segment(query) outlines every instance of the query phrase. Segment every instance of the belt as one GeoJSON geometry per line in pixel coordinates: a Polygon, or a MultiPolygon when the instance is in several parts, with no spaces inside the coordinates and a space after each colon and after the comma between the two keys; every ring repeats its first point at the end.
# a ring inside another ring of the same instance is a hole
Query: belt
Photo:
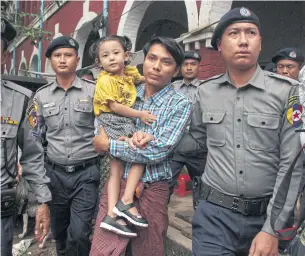
{"type": "Polygon", "coordinates": [[[233,212],[242,213],[240,214],[248,216],[253,215],[262,215],[266,213],[269,202],[271,197],[255,198],[248,199],[246,198],[238,197],[225,194],[211,187],[204,183],[202,183],[200,194],[200,198],[209,202],[231,210],[233,212]]]}
{"type": "Polygon", "coordinates": [[[48,158],[46,156],[46,163],[50,165],[55,169],[55,168],[62,171],[69,173],[72,173],[78,171],[83,170],[91,166],[98,164],[99,160],[99,158],[97,157],[87,160],[86,160],[79,164],[73,165],[61,165],[56,163],[52,161],[48,158]]]}

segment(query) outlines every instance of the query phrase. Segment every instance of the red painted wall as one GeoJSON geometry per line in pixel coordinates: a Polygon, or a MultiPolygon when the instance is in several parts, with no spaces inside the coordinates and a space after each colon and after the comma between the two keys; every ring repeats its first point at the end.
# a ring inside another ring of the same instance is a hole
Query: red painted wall
{"type": "Polygon", "coordinates": [[[200,54],[202,58],[202,60],[200,64],[199,78],[201,79],[205,79],[225,72],[226,68],[225,69],[225,64],[219,52],[212,49],[207,48],[202,45],[201,44],[200,54]]]}

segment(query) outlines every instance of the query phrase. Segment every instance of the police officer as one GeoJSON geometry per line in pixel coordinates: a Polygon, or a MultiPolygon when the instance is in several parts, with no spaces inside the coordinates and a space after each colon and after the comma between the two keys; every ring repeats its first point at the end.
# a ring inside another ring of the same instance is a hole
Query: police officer
{"type": "Polygon", "coordinates": [[[91,244],[89,238],[91,231],[91,224],[96,204],[98,194],[99,174],[97,154],[93,148],[94,126],[93,100],[95,85],[92,81],[82,79],[76,76],[76,68],[79,61],[78,52],[79,45],[72,37],[62,36],[53,40],[47,48],[46,55],[49,58],[57,80],[40,88],[33,99],[38,106],[38,117],[46,132],[46,138],[48,142],[47,149],[46,164],[47,174],[51,181],[50,187],[53,198],[51,206],[51,219],[52,231],[56,244],[57,255],[74,255],[85,256],[89,255],[91,244]]]}
{"type": "Polygon", "coordinates": [[[302,52],[297,48],[293,47],[288,47],[290,48],[286,48],[282,49],[276,53],[276,55],[272,58],[272,62],[276,64],[277,72],[278,74],[297,80],[299,80],[299,74],[304,62],[304,56],[302,52]]]}
{"type": "MultiPolygon", "coordinates": [[[[171,164],[172,173],[173,177],[170,183],[170,195],[172,194],[174,187],[177,183],[177,179],[183,167],[186,166],[192,180],[196,176],[201,176],[204,170],[206,159],[207,152],[206,148],[199,148],[191,133],[187,129],[184,135],[176,149],[172,157],[171,164]]],[[[186,51],[184,55],[184,60],[181,67],[181,72],[184,80],[179,80],[174,82],[173,85],[176,91],[180,92],[187,96],[194,105],[196,97],[200,84],[201,86],[202,81],[197,79],[201,60],[201,56],[197,52],[193,51],[186,51]]]]}
{"type": "MultiPolygon", "coordinates": [[[[299,137],[295,133],[295,127],[299,127],[302,123],[299,109],[298,92],[297,82],[269,72],[262,71],[257,62],[261,48],[261,29],[258,17],[245,7],[232,9],[222,17],[214,31],[211,42],[213,48],[219,51],[225,62],[227,69],[226,73],[209,79],[200,87],[191,124],[190,131],[201,144],[206,143],[208,148],[207,162],[200,186],[199,195],[199,204],[193,217],[193,255],[238,255],[273,256],[278,255],[278,239],[270,226],[270,212],[273,202],[272,195],[276,193],[283,178],[300,147],[299,137]]],[[[298,160],[295,166],[292,182],[284,207],[279,216],[283,222],[287,219],[296,199],[302,173],[302,161],[298,160]]]]}
{"type": "MultiPolygon", "coordinates": [[[[48,202],[51,202],[51,194],[48,188],[47,184],[49,180],[45,173],[43,155],[43,149],[40,142],[40,133],[37,118],[37,110],[31,102],[27,108],[32,92],[25,88],[9,81],[1,80],[1,255],[6,256],[12,255],[13,227],[13,215],[16,210],[15,206],[16,194],[16,178],[18,171],[18,145],[22,152],[20,159],[20,163],[23,167],[23,177],[27,180],[36,196],[39,206],[36,212],[36,222],[35,231],[36,237],[41,241],[48,232],[50,220],[48,202]]],[[[7,48],[16,35],[16,31],[12,25],[6,20],[1,17],[1,65],[5,64],[6,59],[9,55],[7,48]]]]}

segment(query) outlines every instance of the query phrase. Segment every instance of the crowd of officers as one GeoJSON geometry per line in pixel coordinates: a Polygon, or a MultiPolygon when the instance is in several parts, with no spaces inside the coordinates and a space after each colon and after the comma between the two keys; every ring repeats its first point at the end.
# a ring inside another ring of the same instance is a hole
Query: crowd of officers
{"type": "MultiPolygon", "coordinates": [[[[183,80],[172,82],[175,90],[187,96],[193,105],[193,114],[182,138],[172,154],[170,162],[173,178],[169,183],[171,194],[181,171],[185,165],[192,179],[201,176],[197,183],[195,200],[197,205],[193,221],[193,255],[278,255],[278,238],[270,223],[270,217],[274,199],[284,176],[305,139],[305,133],[297,134],[294,129],[302,127],[302,104],[304,100],[304,85],[299,87],[298,76],[304,62],[304,55],[297,48],[286,48],[278,52],[272,59],[274,72],[263,71],[257,63],[261,48],[260,23],[258,17],[251,11],[244,7],[233,9],[223,16],[215,29],[212,39],[212,47],[221,53],[228,72],[204,81],[197,79],[202,57],[195,51],[186,52],[181,69],[183,80]]],[[[1,80],[1,255],[11,255],[13,232],[13,215],[18,156],[17,147],[21,149],[20,163],[24,170],[23,175],[36,195],[39,206],[36,217],[35,236],[40,240],[47,234],[51,217],[52,234],[56,242],[57,255],[90,255],[90,226],[98,199],[99,172],[99,158],[93,146],[94,119],[92,102],[95,88],[95,82],[77,77],[75,72],[79,61],[77,40],[63,36],[52,41],[46,53],[56,74],[56,81],[41,87],[32,98],[32,92],[12,82],[1,80]],[[42,126],[48,142],[47,155],[44,159],[41,142],[42,126]]],[[[289,192],[278,219],[283,229],[294,207],[298,193],[301,191],[303,174],[302,157],[295,162],[289,192]]],[[[1,64],[5,63],[6,49],[15,36],[15,30],[7,20],[1,18],[1,64]]]]}

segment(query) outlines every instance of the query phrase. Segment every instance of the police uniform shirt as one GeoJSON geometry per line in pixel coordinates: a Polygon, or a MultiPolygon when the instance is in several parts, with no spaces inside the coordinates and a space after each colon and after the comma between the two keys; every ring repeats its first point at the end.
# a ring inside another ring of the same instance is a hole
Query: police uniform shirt
{"type": "MultiPolygon", "coordinates": [[[[237,88],[233,86],[228,73],[208,80],[200,87],[191,122],[190,131],[199,144],[208,146],[207,164],[202,178],[203,182],[226,194],[247,198],[255,198],[269,196],[276,192],[282,179],[300,148],[299,135],[295,133],[295,127],[299,127],[302,123],[300,113],[300,105],[298,99],[298,90],[297,81],[291,80],[273,73],[262,71],[258,65],[256,71],[247,85],[237,88]]],[[[293,209],[303,170],[301,157],[296,164],[288,197],[280,218],[284,223],[288,218],[289,212],[293,209]]],[[[270,200],[267,213],[268,217],[263,228],[267,233],[272,233],[269,217],[273,199],[270,200]]]]}
{"type": "Polygon", "coordinates": [[[199,86],[202,82],[202,81],[195,78],[192,82],[188,84],[183,80],[179,80],[172,83],[173,86],[176,91],[181,93],[188,97],[189,99],[192,103],[193,104],[195,103],[196,97],[198,90],[199,86]]]}
{"type": "Polygon", "coordinates": [[[39,89],[33,99],[38,106],[38,116],[41,124],[45,126],[46,134],[46,138],[48,142],[47,151],[47,157],[53,162],[64,165],[72,165],[97,156],[93,146],[94,126],[93,99],[95,87],[94,83],[87,80],[81,79],[76,76],[71,87],[66,91],[55,81],[39,89]]]}
{"type": "Polygon", "coordinates": [[[28,182],[36,196],[38,202],[46,202],[51,201],[51,194],[47,186],[49,179],[45,174],[44,165],[43,148],[41,144],[39,126],[37,118],[37,110],[32,102],[28,101],[32,94],[30,90],[9,81],[1,80],[1,95],[1,188],[7,188],[8,184],[17,181],[14,177],[9,176],[8,172],[14,175],[18,172],[17,167],[18,157],[23,168],[23,176],[28,182]],[[22,153],[18,156],[18,145],[20,148],[22,153]],[[28,109],[25,108],[29,102],[29,106],[28,109]]]}

